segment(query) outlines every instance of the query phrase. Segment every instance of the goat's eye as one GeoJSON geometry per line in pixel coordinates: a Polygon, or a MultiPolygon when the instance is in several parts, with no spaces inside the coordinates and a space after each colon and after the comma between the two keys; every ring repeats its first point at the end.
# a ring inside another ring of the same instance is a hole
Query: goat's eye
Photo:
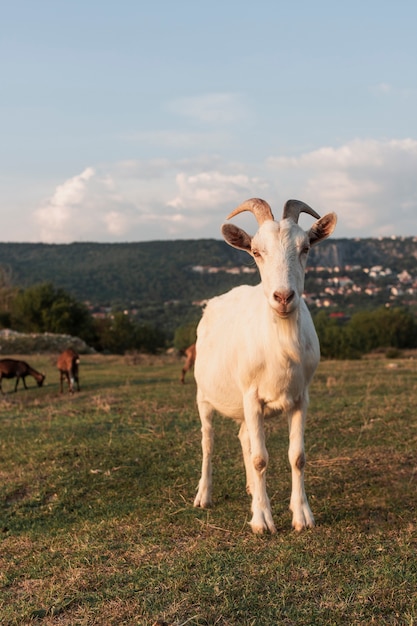
{"type": "Polygon", "coordinates": [[[307,244],[303,246],[301,250],[301,254],[305,255],[308,254],[310,248],[307,244]]]}
{"type": "Polygon", "coordinates": [[[257,258],[261,257],[261,256],[260,252],[256,249],[253,249],[252,252],[253,256],[257,258]]]}

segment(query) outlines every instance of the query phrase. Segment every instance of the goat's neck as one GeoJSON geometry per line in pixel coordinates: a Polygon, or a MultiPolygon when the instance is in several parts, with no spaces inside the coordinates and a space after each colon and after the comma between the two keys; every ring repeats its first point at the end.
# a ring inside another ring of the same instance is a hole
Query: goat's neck
{"type": "Polygon", "coordinates": [[[300,327],[299,323],[300,313],[298,309],[288,318],[281,318],[271,310],[272,320],[273,322],[272,327],[275,338],[278,343],[277,348],[284,361],[289,361],[295,364],[301,363],[301,354],[300,327]]]}

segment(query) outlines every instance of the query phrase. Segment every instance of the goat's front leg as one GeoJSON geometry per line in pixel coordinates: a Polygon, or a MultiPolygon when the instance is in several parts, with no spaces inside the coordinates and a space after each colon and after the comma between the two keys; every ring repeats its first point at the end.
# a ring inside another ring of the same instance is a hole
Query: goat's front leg
{"type": "Polygon", "coordinates": [[[201,398],[198,393],[197,398],[197,403],[201,422],[202,442],[202,469],[197,494],[194,500],[194,507],[209,508],[212,503],[212,458],[214,437],[213,435],[212,418],[213,410],[212,406],[201,398]]]}
{"type": "MultiPolygon", "coordinates": [[[[265,444],[264,421],[261,404],[257,396],[256,390],[252,390],[244,396],[244,412],[248,438],[247,442],[244,432],[241,427],[240,436],[243,435],[242,448],[244,443],[246,447],[246,454],[250,451],[250,460],[252,467],[248,467],[246,458],[245,462],[247,469],[247,478],[252,494],[252,519],[250,523],[253,532],[260,534],[267,530],[274,534],[276,530],[272,517],[272,514],[269,500],[266,489],[266,471],[268,463],[268,454],[265,444]]],[[[245,458],[245,448],[243,448],[244,456],[245,458]]]]}
{"type": "Polygon", "coordinates": [[[253,475],[253,466],[251,458],[251,452],[249,436],[245,420],[243,421],[240,428],[239,433],[239,438],[241,445],[243,456],[245,468],[246,476],[246,491],[248,495],[252,495],[254,490],[253,475]]]}
{"type": "Polygon", "coordinates": [[[304,483],[305,451],[304,453],[304,432],[307,406],[307,402],[303,401],[300,406],[295,408],[293,412],[289,415],[289,450],[288,454],[292,475],[292,487],[290,505],[290,510],[293,512],[292,525],[296,531],[300,531],[307,527],[312,527],[315,525],[314,518],[309,506],[305,492],[304,483]]]}

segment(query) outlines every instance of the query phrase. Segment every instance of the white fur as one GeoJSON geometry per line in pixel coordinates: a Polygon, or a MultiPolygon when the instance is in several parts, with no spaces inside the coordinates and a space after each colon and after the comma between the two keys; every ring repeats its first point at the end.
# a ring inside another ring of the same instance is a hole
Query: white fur
{"type": "Polygon", "coordinates": [[[209,301],[197,330],[195,373],[197,384],[197,402],[202,425],[202,472],[194,506],[207,507],[211,505],[212,478],[211,461],[213,446],[212,414],[214,410],[240,423],[239,439],[241,443],[246,473],[247,490],[252,496],[252,530],[258,534],[265,531],[276,532],[266,488],[266,473],[268,454],[265,444],[264,419],[287,414],[289,422],[289,458],[292,474],[292,491],[290,505],[293,515],[292,524],[296,530],[314,526],[314,520],[304,491],[304,431],[308,401],[308,387],[320,358],[319,344],[310,314],[302,297],[306,259],[309,245],[327,237],[334,228],[336,217],[332,214],[316,221],[315,226],[324,223],[321,236],[317,237],[317,228],[306,233],[294,221],[287,219],[277,222],[270,220],[263,223],[253,238],[234,226],[232,230],[246,236],[245,245],[236,245],[236,240],[224,229],[226,241],[247,251],[255,257],[261,276],[261,283],[255,287],[241,286],[209,301]],[[287,304],[280,303],[281,295],[293,293],[287,304]]]}

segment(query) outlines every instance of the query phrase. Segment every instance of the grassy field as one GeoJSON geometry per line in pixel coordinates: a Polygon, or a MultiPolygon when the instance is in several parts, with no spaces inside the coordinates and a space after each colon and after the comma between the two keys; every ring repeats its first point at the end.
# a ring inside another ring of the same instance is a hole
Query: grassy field
{"type": "Polygon", "coordinates": [[[289,511],[290,477],[287,455],[288,436],[285,419],[268,424],[268,490],[278,531],[277,535],[254,536],[249,529],[250,510],[236,424],[217,417],[214,470],[214,508],[208,511],[194,509],[192,503],[200,472],[200,427],[195,405],[195,386],[191,375],[184,386],[179,385],[181,362],[155,359],[134,361],[123,357],[83,356],[80,373],[81,393],[59,395],[57,374],[51,357],[26,357],[32,366],[47,373],[47,385],[40,389],[28,378],[29,390],[13,393],[14,380],[2,383],[6,393],[0,400],[0,537],[0,624],[5,625],[170,625],[241,626],[374,624],[411,625],[417,623],[417,422],[416,418],[417,360],[371,360],[321,363],[313,384],[306,440],[306,489],[318,527],[299,534],[292,531],[289,511]]]}

